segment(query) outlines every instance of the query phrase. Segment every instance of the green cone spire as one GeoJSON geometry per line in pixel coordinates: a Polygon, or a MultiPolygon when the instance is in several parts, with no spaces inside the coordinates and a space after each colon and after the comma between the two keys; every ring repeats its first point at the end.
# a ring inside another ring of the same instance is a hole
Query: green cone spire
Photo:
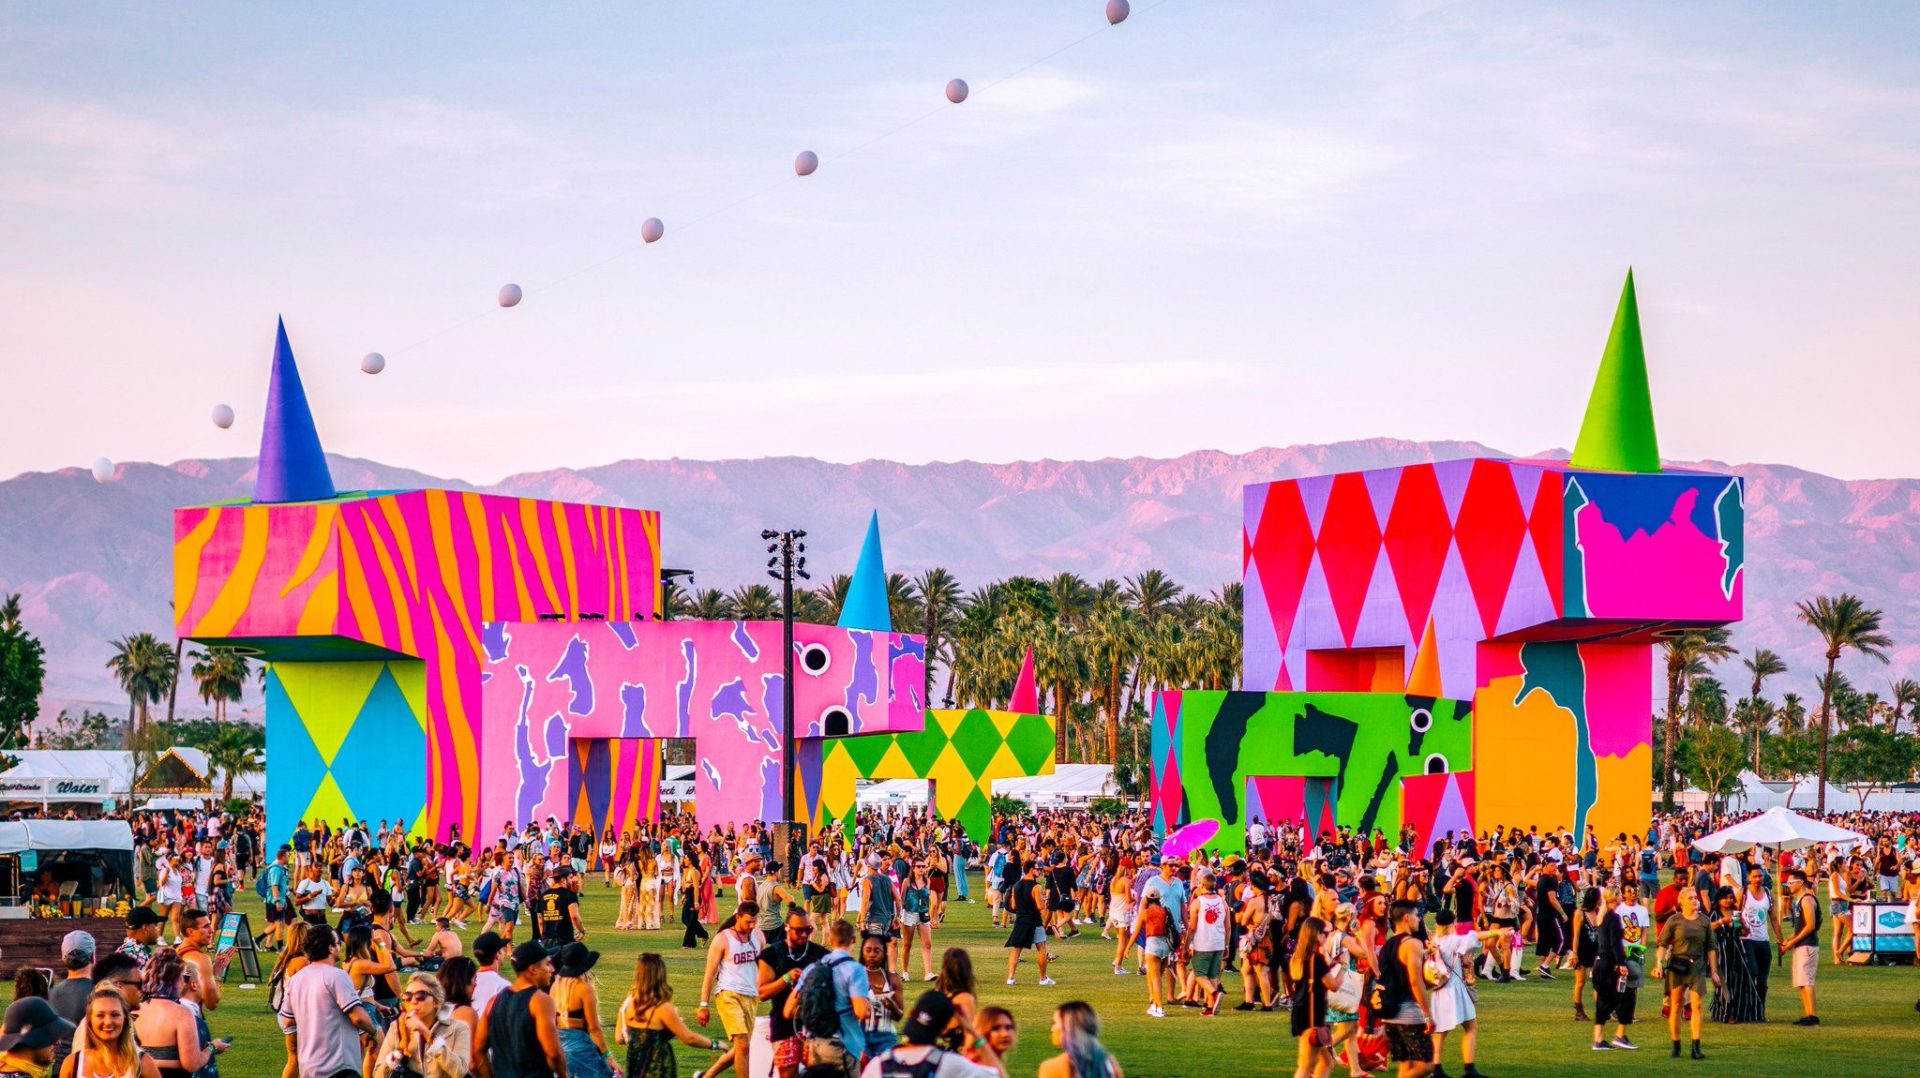
{"type": "Polygon", "coordinates": [[[1658,473],[1661,467],[1632,273],[1629,269],[1599,370],[1570,463],[1575,467],[1619,472],[1658,473]]]}

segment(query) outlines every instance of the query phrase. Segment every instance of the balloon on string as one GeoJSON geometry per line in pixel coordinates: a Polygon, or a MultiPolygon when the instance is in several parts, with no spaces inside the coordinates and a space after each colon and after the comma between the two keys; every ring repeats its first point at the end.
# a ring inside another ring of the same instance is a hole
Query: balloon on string
{"type": "Polygon", "coordinates": [[[645,243],[651,244],[661,239],[664,234],[664,225],[660,218],[651,217],[642,222],[641,234],[645,243]]]}
{"type": "Polygon", "coordinates": [[[945,94],[950,102],[956,104],[962,103],[967,99],[969,91],[968,85],[963,79],[955,78],[946,83],[945,94]]]}
{"type": "Polygon", "coordinates": [[[794,166],[796,174],[802,177],[809,176],[815,172],[819,163],[817,155],[814,151],[808,150],[802,152],[796,157],[794,166]]]}
{"type": "Polygon", "coordinates": [[[384,369],[386,361],[383,355],[377,352],[370,352],[363,357],[360,364],[360,369],[365,373],[371,375],[380,374],[384,369]]]}
{"type": "Polygon", "coordinates": [[[1108,0],[1105,9],[1106,17],[1111,25],[1116,25],[1124,21],[1130,13],[1130,7],[1129,0],[1108,0]]]}
{"type": "Polygon", "coordinates": [[[219,404],[212,409],[211,417],[215,426],[223,430],[230,428],[235,421],[235,413],[229,405],[219,404]]]}
{"type": "Polygon", "coordinates": [[[115,473],[115,464],[105,456],[95,460],[91,466],[91,473],[97,483],[105,484],[113,480],[115,473]]]}

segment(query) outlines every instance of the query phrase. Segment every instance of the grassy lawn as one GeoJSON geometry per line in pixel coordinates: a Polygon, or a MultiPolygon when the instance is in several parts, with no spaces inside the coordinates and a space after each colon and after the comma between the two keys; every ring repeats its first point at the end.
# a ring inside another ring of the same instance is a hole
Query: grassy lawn
{"type": "MultiPolygon", "coordinates": [[[[1479,1063],[1492,1076],[1738,1072],[1748,1075],[1920,1076],[1920,1015],[1913,1010],[1920,974],[1911,967],[1837,969],[1821,966],[1822,1028],[1802,1029],[1788,1024],[1799,1014],[1783,969],[1776,971],[1768,1025],[1706,1028],[1707,1061],[1669,1060],[1657,1000],[1641,995],[1642,1022],[1632,1032],[1644,1050],[1595,1055],[1587,1049],[1589,1026],[1572,1020],[1568,980],[1483,987],[1479,1063]]],[[[1005,986],[1005,932],[991,928],[984,905],[960,904],[936,936],[936,950],[956,944],[972,948],[984,1001],[1006,1006],[1017,1015],[1023,1037],[1010,1066],[1014,1075],[1031,1075],[1051,1049],[1046,1040],[1052,1006],[1074,997],[1092,1002],[1104,1020],[1103,1038],[1133,1076],[1290,1075],[1294,1054],[1285,1012],[1224,1013],[1214,1020],[1177,1008],[1164,1021],[1147,1018],[1142,979],[1110,974],[1111,945],[1093,931],[1055,946],[1064,957],[1051,968],[1059,987],[1039,989],[1031,962],[1023,965],[1018,987],[1005,986]]],[[[679,949],[679,930],[626,934],[603,926],[590,933],[589,945],[604,953],[598,970],[605,1020],[609,1022],[631,976],[634,954],[655,949],[666,957],[687,1019],[698,1000],[700,955],[679,949]]],[[[221,1060],[222,1073],[237,1078],[277,1074],[285,1056],[281,1038],[266,1008],[264,989],[241,991],[237,966],[228,979],[228,998],[211,1023],[217,1036],[233,1036],[236,1047],[221,1060]]],[[[617,911],[616,896],[595,878],[582,893],[590,926],[610,925],[617,911]]],[[[713,1057],[682,1047],[678,1049],[684,1075],[713,1057]]],[[[258,899],[246,888],[240,900],[252,923],[260,924],[258,899]]],[[[1449,1071],[1459,1074],[1457,1048],[1450,1044],[1449,1071]]]]}

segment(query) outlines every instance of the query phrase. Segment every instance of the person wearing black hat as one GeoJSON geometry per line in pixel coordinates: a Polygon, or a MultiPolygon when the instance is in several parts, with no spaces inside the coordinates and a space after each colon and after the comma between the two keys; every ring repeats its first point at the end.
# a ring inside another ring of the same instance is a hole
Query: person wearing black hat
{"type": "Polygon", "coordinates": [[[567,863],[562,863],[553,870],[549,887],[541,893],[535,904],[535,937],[547,945],[550,951],[556,951],[567,944],[586,940],[586,934],[581,915],[578,895],[580,875],[567,863]]]}
{"type": "Polygon", "coordinates": [[[60,1017],[45,998],[25,997],[12,1003],[5,1012],[3,1030],[0,1034],[0,1075],[28,1075],[45,1078],[54,1060],[55,1045],[69,1041],[75,1028],[73,1024],[60,1017]]]}
{"type": "Polygon", "coordinates": [[[160,939],[164,920],[155,910],[145,906],[136,906],[127,914],[127,936],[116,951],[133,957],[144,969],[160,939]]]}
{"type": "Polygon", "coordinates": [[[612,1078],[608,1063],[610,1050],[599,1019],[599,1004],[595,984],[586,977],[601,955],[579,943],[568,943],[554,957],[555,973],[550,991],[557,1016],[560,1043],[567,1060],[569,1078],[612,1078]]]}
{"type": "Polygon", "coordinates": [[[475,1068],[481,1078],[549,1078],[566,1072],[566,1059],[559,1037],[556,1008],[547,991],[553,980],[554,965],[545,947],[532,940],[517,947],[511,957],[518,976],[508,990],[499,994],[482,1016],[474,1050],[475,1068]]]}
{"type": "Polygon", "coordinates": [[[949,996],[937,991],[927,991],[920,997],[901,1025],[904,1042],[886,1050],[869,1061],[862,1073],[862,1078],[999,1078],[998,1059],[983,1037],[976,1039],[972,1047],[981,1057],[981,1063],[972,1062],[956,1052],[946,1052],[935,1045],[941,1035],[956,1024],[956,1008],[949,996]]]}

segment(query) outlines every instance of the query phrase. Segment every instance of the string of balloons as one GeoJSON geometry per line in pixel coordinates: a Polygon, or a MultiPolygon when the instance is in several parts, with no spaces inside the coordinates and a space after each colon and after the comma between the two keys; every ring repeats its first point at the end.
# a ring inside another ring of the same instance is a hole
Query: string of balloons
{"type": "MultiPolygon", "coordinates": [[[[1106,24],[982,86],[989,90],[1045,62],[1126,21],[1133,12],[1129,0],[1106,0],[1103,8],[1106,24]]],[[[955,77],[947,82],[942,90],[947,105],[937,106],[836,155],[843,160],[954,106],[964,103],[975,93],[964,78],[955,77]]],[[[823,160],[814,149],[801,150],[794,159],[792,177],[783,178],[682,223],[677,233],[722,214],[785,183],[815,175],[823,160]]],[[[513,309],[522,303],[527,293],[518,282],[507,282],[499,288],[496,307],[485,309],[407,345],[402,351],[411,351],[498,310],[513,309]]],[[[550,292],[566,282],[604,266],[639,248],[627,247],[603,259],[560,276],[543,286],[550,292]]],[[[667,226],[660,216],[643,219],[639,231],[641,246],[653,245],[664,238],[667,226]]],[[[237,416],[231,406],[222,402],[212,407],[211,420],[219,430],[231,429],[237,416]]],[[[381,352],[368,352],[360,361],[360,370],[367,375],[379,375],[387,368],[387,359],[381,352]]],[[[100,483],[110,482],[118,472],[112,461],[102,456],[92,464],[92,476],[100,483]]],[[[1160,0],[1142,10],[1150,10],[1168,1],[1160,0]]]]}

